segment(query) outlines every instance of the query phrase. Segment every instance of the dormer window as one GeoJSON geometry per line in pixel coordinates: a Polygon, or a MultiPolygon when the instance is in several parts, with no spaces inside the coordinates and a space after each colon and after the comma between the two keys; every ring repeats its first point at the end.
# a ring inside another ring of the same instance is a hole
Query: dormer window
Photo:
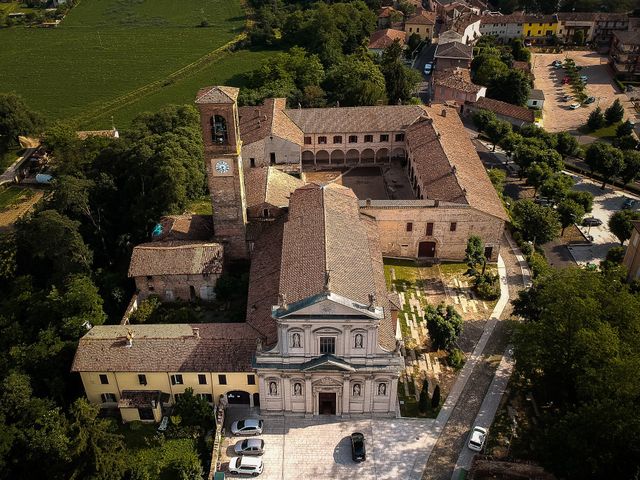
{"type": "Polygon", "coordinates": [[[226,121],[223,116],[216,115],[211,117],[210,121],[211,125],[211,129],[212,141],[215,145],[223,145],[228,143],[228,134],[227,130],[226,121]]]}

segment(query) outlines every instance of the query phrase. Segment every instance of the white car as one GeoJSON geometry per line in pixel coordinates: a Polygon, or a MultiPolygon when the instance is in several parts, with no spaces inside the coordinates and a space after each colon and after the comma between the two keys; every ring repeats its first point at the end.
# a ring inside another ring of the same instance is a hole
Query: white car
{"type": "Polygon", "coordinates": [[[229,462],[229,472],[235,474],[245,474],[255,476],[262,474],[264,468],[262,459],[260,457],[242,456],[240,457],[233,457],[229,462]]]}
{"type": "Polygon", "coordinates": [[[433,69],[433,64],[431,63],[426,63],[424,67],[424,74],[427,75],[431,74],[431,73],[433,69]]]}
{"type": "Polygon", "coordinates": [[[571,104],[569,108],[573,110],[575,110],[579,108],[580,107],[580,103],[575,103],[571,104]]]}
{"type": "Polygon", "coordinates": [[[262,433],[263,425],[263,420],[253,419],[245,419],[233,422],[231,426],[231,431],[233,435],[259,435],[262,433]]]}
{"type": "Polygon", "coordinates": [[[486,437],[487,431],[484,427],[475,426],[472,431],[469,440],[468,444],[468,448],[474,451],[480,452],[483,449],[486,437]]]}

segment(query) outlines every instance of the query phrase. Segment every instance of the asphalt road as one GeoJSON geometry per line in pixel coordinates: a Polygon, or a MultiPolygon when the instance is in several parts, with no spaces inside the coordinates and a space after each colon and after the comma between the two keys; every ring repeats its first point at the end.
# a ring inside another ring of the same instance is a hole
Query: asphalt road
{"type": "Polygon", "coordinates": [[[424,103],[428,103],[430,99],[428,88],[428,83],[429,77],[423,74],[424,65],[429,62],[433,62],[435,52],[437,44],[431,44],[431,45],[423,47],[419,55],[416,59],[412,67],[416,69],[423,75],[424,80],[419,86],[418,94],[421,99],[424,103]]]}

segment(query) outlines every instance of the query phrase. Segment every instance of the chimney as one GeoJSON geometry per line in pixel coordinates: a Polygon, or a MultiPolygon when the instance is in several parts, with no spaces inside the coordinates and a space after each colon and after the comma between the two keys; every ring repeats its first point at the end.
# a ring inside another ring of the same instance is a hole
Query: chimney
{"type": "Polygon", "coordinates": [[[132,330],[128,329],[127,330],[127,336],[126,334],[127,343],[126,347],[130,349],[133,345],[133,339],[135,335],[134,334],[132,330]]]}
{"type": "Polygon", "coordinates": [[[278,305],[281,309],[286,310],[288,307],[286,296],[286,294],[284,293],[280,293],[278,296],[278,305]]]}
{"type": "Polygon", "coordinates": [[[444,117],[446,117],[447,114],[446,109],[447,108],[443,108],[441,114],[444,117]]]}
{"type": "Polygon", "coordinates": [[[200,329],[198,327],[194,327],[193,329],[192,327],[193,335],[194,337],[198,339],[200,338],[200,329]]]}
{"type": "Polygon", "coordinates": [[[371,206],[371,199],[369,198],[368,197],[365,201],[365,203],[367,207],[371,206]]]}

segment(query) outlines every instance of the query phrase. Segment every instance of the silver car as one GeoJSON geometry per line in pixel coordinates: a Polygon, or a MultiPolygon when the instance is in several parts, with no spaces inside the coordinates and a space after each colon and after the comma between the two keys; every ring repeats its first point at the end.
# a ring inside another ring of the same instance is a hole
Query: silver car
{"type": "Polygon", "coordinates": [[[245,419],[233,422],[231,426],[231,431],[233,435],[259,435],[262,433],[263,425],[263,420],[253,419],[245,419]]]}
{"type": "Polygon", "coordinates": [[[260,439],[252,438],[238,441],[234,447],[234,451],[236,455],[262,455],[264,452],[264,441],[260,439]]]}

